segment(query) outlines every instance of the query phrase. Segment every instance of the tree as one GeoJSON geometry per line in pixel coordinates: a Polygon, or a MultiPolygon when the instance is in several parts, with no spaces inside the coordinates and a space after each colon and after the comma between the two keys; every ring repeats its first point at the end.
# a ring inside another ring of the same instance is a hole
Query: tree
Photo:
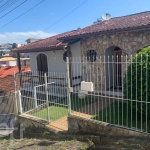
{"type": "Polygon", "coordinates": [[[0,51],[0,57],[2,57],[5,53],[6,52],[0,51]]]}
{"type": "Polygon", "coordinates": [[[17,48],[17,44],[15,42],[14,44],[13,42],[12,49],[17,48]]]}

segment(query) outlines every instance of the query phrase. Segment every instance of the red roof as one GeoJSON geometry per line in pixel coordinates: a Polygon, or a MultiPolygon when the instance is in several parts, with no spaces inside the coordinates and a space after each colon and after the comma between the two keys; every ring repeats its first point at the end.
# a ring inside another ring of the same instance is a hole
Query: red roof
{"type": "MultiPolygon", "coordinates": [[[[0,91],[10,92],[14,92],[14,73],[16,74],[18,73],[18,69],[15,65],[15,67],[6,67],[0,68],[0,91]]],[[[23,67],[21,68],[22,72],[26,72],[30,71],[30,67],[23,67]]],[[[18,77],[17,80],[19,80],[18,77]]]]}
{"type": "Polygon", "coordinates": [[[73,37],[80,37],[82,35],[87,35],[95,33],[105,33],[109,31],[114,31],[130,29],[141,28],[150,27],[150,11],[146,11],[148,12],[144,12],[136,14],[125,16],[113,18],[109,20],[103,21],[101,21],[92,25],[76,31],[77,32],[69,33],[68,35],[64,35],[63,39],[73,37]]]}
{"type": "Polygon", "coordinates": [[[141,29],[143,29],[147,27],[150,27],[150,11],[146,11],[148,12],[144,12],[136,14],[125,16],[113,18],[109,20],[96,23],[90,26],[86,27],[82,29],[72,31],[57,35],[46,39],[31,43],[13,50],[15,52],[24,52],[35,51],[39,51],[61,49],[64,47],[62,46],[67,46],[68,43],[62,43],[61,41],[69,39],[73,39],[82,37],[88,35],[106,33],[109,31],[117,32],[118,31],[140,28],[141,29]]]}
{"type": "Polygon", "coordinates": [[[28,50],[32,50],[35,51],[43,49],[46,50],[52,49],[55,50],[55,49],[58,50],[56,49],[60,50],[61,49],[69,43],[63,43],[57,39],[63,37],[66,35],[71,32],[73,32],[75,31],[71,31],[69,32],[68,32],[54,36],[50,37],[51,38],[47,38],[43,40],[42,40],[27,44],[28,45],[25,45],[13,50],[14,52],[17,51],[22,51],[24,52],[28,50]]]}

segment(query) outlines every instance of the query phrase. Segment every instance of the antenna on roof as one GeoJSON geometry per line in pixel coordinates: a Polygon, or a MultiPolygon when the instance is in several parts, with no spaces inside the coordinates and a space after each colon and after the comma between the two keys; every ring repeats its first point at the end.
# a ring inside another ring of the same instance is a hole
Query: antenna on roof
{"type": "Polygon", "coordinates": [[[102,19],[105,20],[109,20],[111,17],[112,16],[108,13],[106,13],[102,15],[102,19]]]}

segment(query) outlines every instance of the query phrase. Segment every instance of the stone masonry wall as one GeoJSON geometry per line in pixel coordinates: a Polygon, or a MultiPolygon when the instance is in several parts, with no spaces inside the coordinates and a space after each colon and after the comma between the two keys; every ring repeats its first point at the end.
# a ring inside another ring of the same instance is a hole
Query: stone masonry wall
{"type": "MultiPolygon", "coordinates": [[[[115,46],[119,47],[122,51],[122,61],[128,61],[131,56],[135,56],[138,51],[144,47],[150,45],[150,30],[146,31],[142,31],[126,32],[113,34],[103,35],[98,35],[85,38],[81,40],[81,55],[82,57],[87,56],[87,51],[93,49],[91,50],[96,50],[97,54],[98,57],[102,57],[98,59],[97,59],[95,63],[88,62],[88,63],[83,64],[82,68],[83,70],[83,79],[89,81],[87,80],[91,80],[95,85],[95,88],[101,90],[99,89],[105,90],[105,75],[106,77],[105,70],[105,66],[104,62],[105,62],[104,58],[106,49],[107,49],[113,46],[115,47],[115,46]],[[128,60],[126,60],[126,55],[128,58],[128,60]]],[[[125,71],[127,68],[124,63],[122,66],[123,74],[125,74],[125,71]]]]}

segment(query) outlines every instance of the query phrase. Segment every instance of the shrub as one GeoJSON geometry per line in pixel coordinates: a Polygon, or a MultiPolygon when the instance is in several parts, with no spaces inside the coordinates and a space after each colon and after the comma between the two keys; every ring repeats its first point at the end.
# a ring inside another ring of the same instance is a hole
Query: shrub
{"type": "Polygon", "coordinates": [[[150,46],[149,46],[145,48],[144,48],[134,57],[130,60],[130,63],[127,69],[124,80],[124,89],[123,87],[124,97],[125,99],[129,99],[129,105],[132,106],[133,109],[136,109],[138,113],[143,113],[141,114],[146,115],[146,111],[148,116],[150,116],[150,104],[147,103],[147,108],[145,101],[150,102],[150,46]],[[130,101],[131,100],[133,101],[130,101]],[[142,101],[144,102],[141,102],[142,101]]]}

